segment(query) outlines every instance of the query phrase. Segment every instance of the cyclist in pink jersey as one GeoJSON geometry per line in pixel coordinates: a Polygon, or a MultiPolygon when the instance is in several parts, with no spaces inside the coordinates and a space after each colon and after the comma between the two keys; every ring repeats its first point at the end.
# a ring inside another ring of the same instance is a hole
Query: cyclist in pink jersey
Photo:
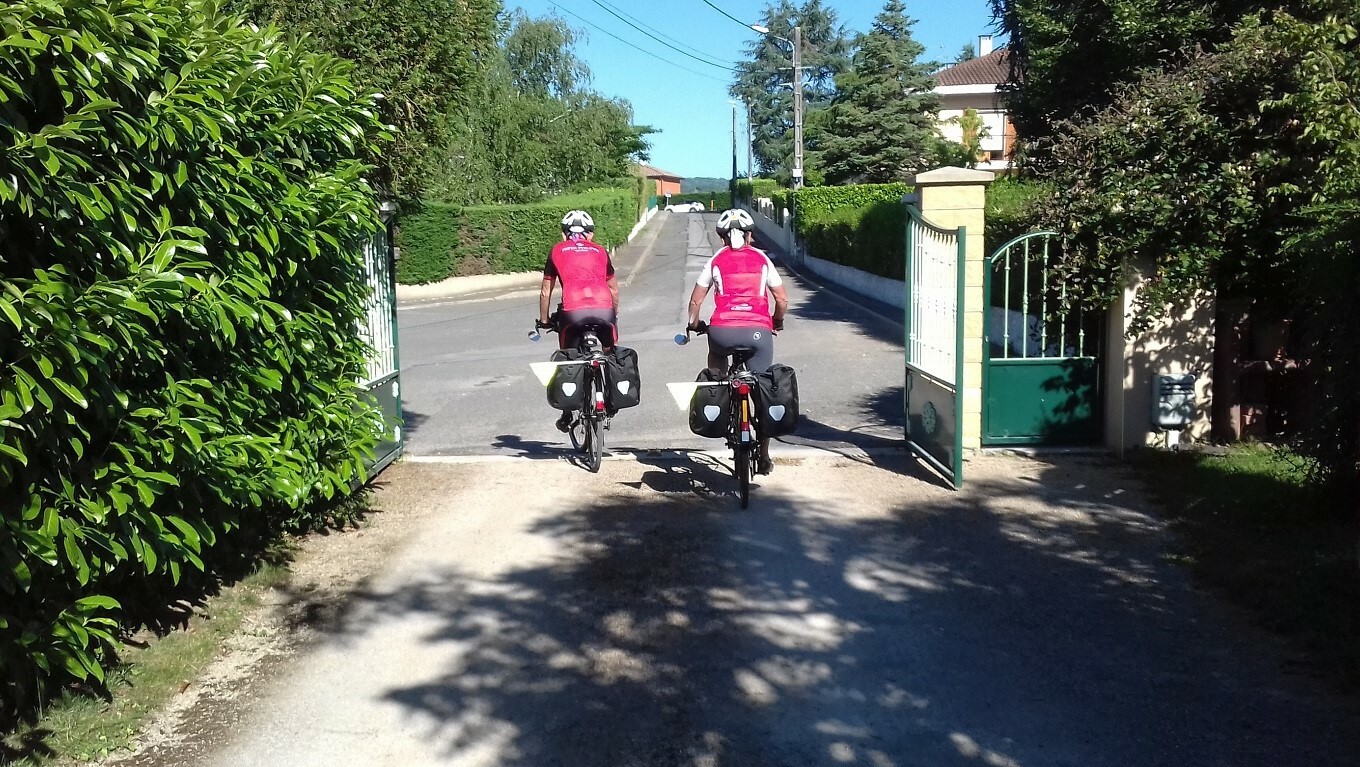
{"type": "MultiPolygon", "coordinates": [[[[737,208],[721,213],[716,229],[724,244],[700,272],[689,302],[688,320],[690,329],[697,329],[702,305],[710,289],[715,291],[715,307],[708,324],[709,367],[725,374],[734,346],[747,346],[757,350],[747,365],[756,374],[765,372],[774,362],[773,332],[782,330],[788,303],[782,279],[766,254],[748,244],[755,224],[749,214],[737,208]]],[[[768,473],[771,467],[767,438],[761,440],[760,473],[768,473]]]]}
{"type": "Polygon", "coordinates": [[[613,337],[600,339],[609,347],[617,342],[618,285],[614,267],[607,250],[593,242],[594,232],[593,220],[586,211],[572,210],[565,215],[561,223],[563,238],[552,250],[545,264],[540,294],[538,327],[546,328],[551,326],[549,311],[555,283],[561,282],[562,296],[557,315],[560,349],[576,348],[578,339],[577,327],[583,323],[602,324],[613,327],[613,337]]]}

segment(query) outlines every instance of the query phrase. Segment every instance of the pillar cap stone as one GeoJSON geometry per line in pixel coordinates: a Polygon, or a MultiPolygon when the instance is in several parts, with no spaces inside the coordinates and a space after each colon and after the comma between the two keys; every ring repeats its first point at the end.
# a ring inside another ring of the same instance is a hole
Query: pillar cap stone
{"type": "Polygon", "coordinates": [[[919,186],[964,185],[988,184],[995,180],[995,172],[957,167],[944,167],[918,174],[914,178],[912,182],[919,186]]]}

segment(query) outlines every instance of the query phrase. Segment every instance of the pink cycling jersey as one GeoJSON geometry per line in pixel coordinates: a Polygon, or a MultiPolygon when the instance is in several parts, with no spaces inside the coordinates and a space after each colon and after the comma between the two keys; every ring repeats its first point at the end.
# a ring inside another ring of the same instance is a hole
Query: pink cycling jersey
{"type": "Polygon", "coordinates": [[[697,281],[700,287],[713,287],[715,291],[715,309],[709,321],[712,326],[738,326],[772,328],[773,324],[770,309],[769,289],[782,286],[782,279],[765,253],[753,247],[745,246],[738,249],[724,247],[706,264],[697,281]]]}
{"type": "Polygon", "coordinates": [[[608,253],[602,246],[586,240],[566,240],[555,245],[545,266],[544,273],[545,278],[558,278],[562,286],[562,310],[570,312],[585,309],[613,309],[614,302],[607,280],[614,275],[614,268],[608,253]]]}

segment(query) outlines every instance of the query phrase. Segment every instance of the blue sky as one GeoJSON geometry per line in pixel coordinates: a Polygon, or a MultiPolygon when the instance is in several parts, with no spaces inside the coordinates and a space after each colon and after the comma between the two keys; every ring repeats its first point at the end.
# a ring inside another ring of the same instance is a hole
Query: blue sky
{"type": "MultiPolygon", "coordinates": [[[[558,15],[587,36],[576,52],[592,69],[593,88],[604,95],[626,99],[633,105],[636,123],[652,125],[662,131],[652,136],[651,164],[682,176],[728,177],[731,169],[731,107],[727,93],[731,73],[689,58],[648,37],[630,21],[621,20],[592,0],[505,0],[507,8],[520,7],[532,16],[558,15]],[[641,48],[664,58],[665,62],[636,49],[641,48]],[[631,47],[610,34],[638,47],[631,47]]],[[[698,0],[635,2],[600,0],[668,37],[685,44],[689,52],[730,63],[741,58],[745,43],[758,35],[698,0]]],[[[939,60],[952,59],[963,45],[993,31],[988,0],[907,0],[907,13],[918,21],[912,34],[927,48],[926,56],[939,60]]],[[[865,31],[882,8],[882,0],[827,0],[850,33],[865,31]]],[[[762,0],[711,0],[716,5],[737,18],[758,22],[767,3],[762,0]]],[[[746,160],[744,140],[739,136],[739,165],[744,173],[746,160]]]]}

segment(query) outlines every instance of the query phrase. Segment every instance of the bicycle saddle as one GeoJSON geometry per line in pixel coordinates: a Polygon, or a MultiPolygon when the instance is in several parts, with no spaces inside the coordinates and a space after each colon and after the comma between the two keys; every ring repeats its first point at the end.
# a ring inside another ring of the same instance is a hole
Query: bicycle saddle
{"type": "Polygon", "coordinates": [[[734,365],[745,363],[752,359],[758,352],[756,348],[748,346],[735,346],[730,347],[734,365]]]}

